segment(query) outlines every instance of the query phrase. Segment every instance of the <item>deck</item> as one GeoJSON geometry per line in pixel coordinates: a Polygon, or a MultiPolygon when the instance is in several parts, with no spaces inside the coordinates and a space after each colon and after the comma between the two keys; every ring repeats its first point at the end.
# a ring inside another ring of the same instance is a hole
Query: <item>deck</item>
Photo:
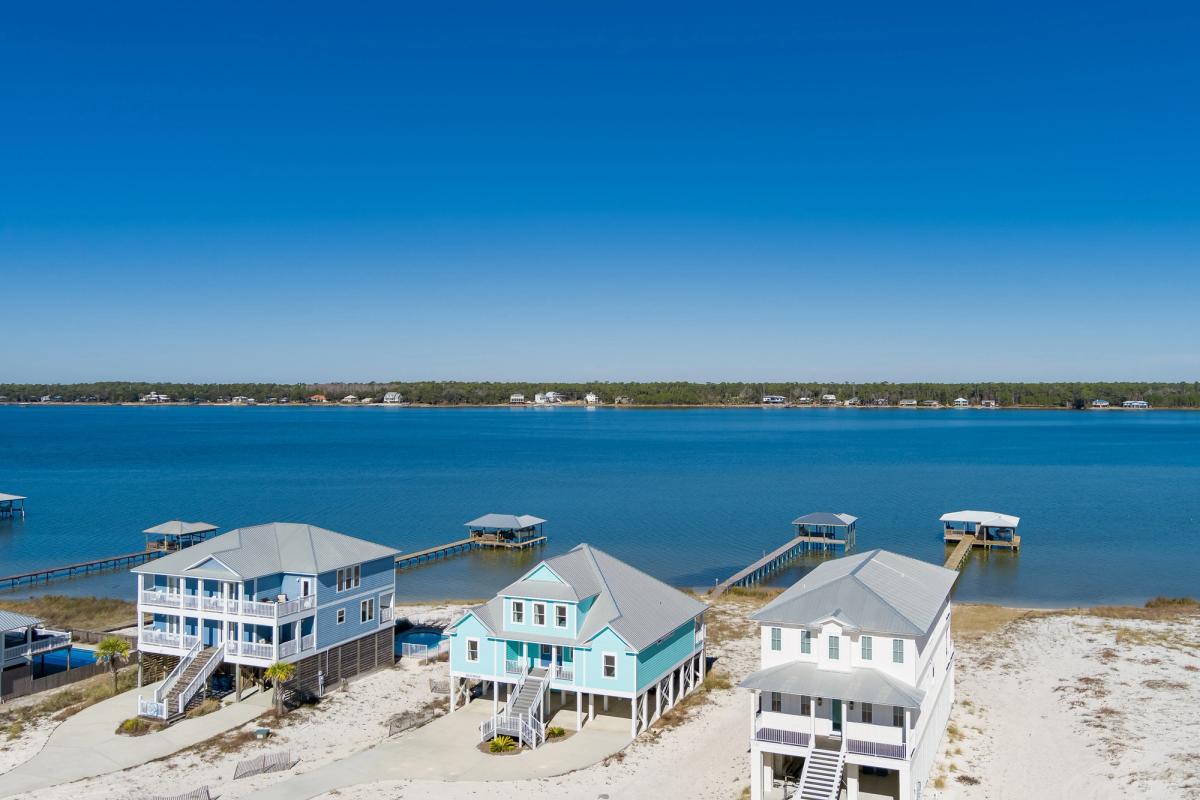
{"type": "Polygon", "coordinates": [[[55,578],[71,577],[80,574],[117,568],[123,566],[140,564],[153,559],[163,554],[161,550],[145,550],[137,552],[107,557],[65,565],[46,568],[0,577],[0,584],[13,588],[25,583],[32,584],[48,581],[55,578]]]}
{"type": "Polygon", "coordinates": [[[971,551],[976,547],[987,549],[998,548],[1016,551],[1020,549],[1020,536],[1014,536],[1012,541],[983,540],[970,533],[946,532],[945,541],[955,545],[944,565],[946,569],[956,570],[960,569],[971,551]]]}

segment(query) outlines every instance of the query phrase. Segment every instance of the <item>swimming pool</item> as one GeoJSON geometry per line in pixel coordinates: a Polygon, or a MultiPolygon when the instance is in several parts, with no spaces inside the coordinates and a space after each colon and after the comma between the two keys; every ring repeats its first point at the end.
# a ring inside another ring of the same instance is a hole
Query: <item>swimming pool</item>
{"type": "MultiPolygon", "coordinates": [[[[65,649],[48,652],[35,658],[35,665],[44,663],[44,668],[37,670],[38,677],[65,671],[67,667],[67,652],[65,649]]],[[[72,668],[93,664],[96,660],[94,651],[89,649],[72,647],[70,663],[72,668]]]]}
{"type": "Polygon", "coordinates": [[[413,628],[397,632],[395,636],[394,654],[398,657],[404,655],[404,644],[423,646],[435,651],[445,637],[440,630],[426,628],[413,628]]]}

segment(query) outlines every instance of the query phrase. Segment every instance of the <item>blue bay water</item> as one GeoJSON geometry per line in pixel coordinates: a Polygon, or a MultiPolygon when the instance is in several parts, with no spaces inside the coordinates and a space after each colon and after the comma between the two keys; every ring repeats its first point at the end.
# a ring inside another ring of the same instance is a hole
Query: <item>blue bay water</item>
{"type": "MultiPolygon", "coordinates": [[[[228,528],[275,520],[308,522],[410,551],[463,536],[463,522],[491,510],[547,517],[550,545],[535,554],[472,553],[399,573],[402,598],[485,597],[539,558],[586,540],[677,586],[710,586],[787,539],[790,519],[810,511],[843,511],[859,516],[858,550],[879,546],[938,563],[946,557],[938,515],[969,507],[1021,515],[1022,552],[972,555],[956,590],[958,599],[1040,605],[1140,602],[1155,594],[1200,594],[1200,414],[1185,412],[1095,412],[860,409],[481,409],[241,407],[0,407],[0,491],[30,496],[26,520],[0,521],[0,575],[141,549],[144,529],[167,519],[204,520],[228,528]]],[[[15,592],[49,591],[132,596],[133,583],[125,573],[109,573],[15,592]]],[[[816,562],[806,560],[778,578],[789,582],[816,562]]]]}

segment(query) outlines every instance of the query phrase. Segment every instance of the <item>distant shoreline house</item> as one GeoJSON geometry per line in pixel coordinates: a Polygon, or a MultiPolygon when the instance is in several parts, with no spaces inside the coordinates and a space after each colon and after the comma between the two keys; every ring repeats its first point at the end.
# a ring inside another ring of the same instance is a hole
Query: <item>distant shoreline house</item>
{"type": "Polygon", "coordinates": [[[784,405],[787,401],[786,397],[779,395],[764,395],[761,401],[763,405],[784,405]]]}
{"type": "Polygon", "coordinates": [[[308,400],[311,403],[324,403],[328,402],[326,395],[322,394],[314,394],[309,397],[308,400]]]}
{"type": "Polygon", "coordinates": [[[600,398],[596,393],[592,392],[588,392],[585,396],[584,400],[587,405],[595,405],[600,402],[600,398]]]}
{"type": "Polygon", "coordinates": [[[404,401],[400,392],[392,391],[384,393],[383,402],[385,404],[398,404],[404,401]]]}
{"type": "Polygon", "coordinates": [[[147,403],[159,403],[170,402],[170,396],[164,393],[159,393],[155,391],[152,391],[140,397],[140,402],[147,403]]]}
{"type": "Polygon", "coordinates": [[[173,720],[202,696],[201,691],[218,684],[240,690],[244,669],[260,676],[274,662],[288,662],[297,665],[291,688],[316,695],[342,678],[394,662],[392,611],[395,591],[395,549],[307,524],[277,522],[234,530],[171,553],[133,569],[138,589],[138,649],[142,654],[138,681],[146,669],[167,674],[167,681],[150,696],[139,697],[138,715],[173,720]]]}
{"type": "Polygon", "coordinates": [[[821,403],[829,405],[837,403],[837,398],[835,394],[823,394],[821,397],[821,403]]]}
{"type": "Polygon", "coordinates": [[[339,402],[343,404],[355,404],[359,403],[359,397],[353,394],[348,394],[342,398],[339,402]]]}
{"type": "Polygon", "coordinates": [[[1109,401],[1101,399],[1094,399],[1090,405],[1094,408],[1106,408],[1110,407],[1109,401]]]}
{"type": "Polygon", "coordinates": [[[953,406],[956,408],[965,408],[970,406],[969,400],[963,397],[957,397],[953,402],[953,406]]]}
{"type": "Polygon", "coordinates": [[[898,402],[898,406],[903,407],[913,407],[917,406],[918,402],[916,399],[902,399],[898,402]]]}
{"type": "Polygon", "coordinates": [[[478,684],[492,703],[492,713],[480,726],[481,742],[500,735],[510,736],[526,746],[536,747],[544,741],[547,722],[557,713],[573,719],[575,731],[599,715],[627,719],[634,737],[703,681],[705,669],[705,604],[597,549],[583,543],[568,552],[542,561],[482,605],[471,609],[448,629],[450,644],[451,712],[467,701],[471,684],[478,684]]]}
{"type": "Polygon", "coordinates": [[[510,405],[522,405],[526,403],[525,395],[519,393],[515,393],[510,395],[509,402],[510,405]]]}
{"type": "Polygon", "coordinates": [[[752,800],[780,797],[780,787],[794,786],[796,798],[838,798],[844,778],[847,800],[858,800],[860,791],[905,800],[920,799],[945,730],[954,698],[954,671],[949,594],[956,572],[879,549],[823,563],[751,617],[760,624],[762,668],[740,683],[752,693],[750,759],[752,800]]]}
{"type": "Polygon", "coordinates": [[[1127,400],[1122,402],[1122,407],[1129,409],[1146,409],[1150,408],[1150,404],[1146,401],[1142,400],[1127,400]]]}

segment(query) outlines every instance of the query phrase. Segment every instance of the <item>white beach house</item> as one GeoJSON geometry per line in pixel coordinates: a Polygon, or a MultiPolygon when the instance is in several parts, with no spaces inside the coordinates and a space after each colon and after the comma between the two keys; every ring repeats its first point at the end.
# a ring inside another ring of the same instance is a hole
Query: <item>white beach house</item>
{"type": "Polygon", "coordinates": [[[626,718],[634,737],[703,681],[705,669],[705,604],[596,548],[583,543],[568,552],[542,561],[483,605],[471,609],[449,628],[451,711],[464,701],[473,687],[491,699],[492,713],[479,728],[481,741],[504,734],[534,748],[545,739],[546,722],[556,710],[573,715],[575,731],[598,713],[626,718]]]}
{"type": "Polygon", "coordinates": [[[600,398],[596,393],[592,392],[588,392],[585,396],[585,403],[588,405],[595,405],[600,402],[600,398]]]}
{"type": "Polygon", "coordinates": [[[955,695],[949,596],[956,572],[879,549],[824,562],[753,616],[761,627],[761,668],[740,684],[751,691],[750,759],[752,800],[797,796],[809,800],[834,800],[845,786],[847,800],[857,800],[861,790],[902,800],[919,799],[938,749],[955,695]]]}
{"type": "Polygon", "coordinates": [[[956,408],[965,408],[969,406],[969,402],[967,398],[961,397],[957,397],[953,402],[953,406],[956,408]]]}
{"type": "Polygon", "coordinates": [[[402,402],[403,398],[400,392],[392,391],[384,393],[383,403],[388,404],[398,404],[402,402]]]}

